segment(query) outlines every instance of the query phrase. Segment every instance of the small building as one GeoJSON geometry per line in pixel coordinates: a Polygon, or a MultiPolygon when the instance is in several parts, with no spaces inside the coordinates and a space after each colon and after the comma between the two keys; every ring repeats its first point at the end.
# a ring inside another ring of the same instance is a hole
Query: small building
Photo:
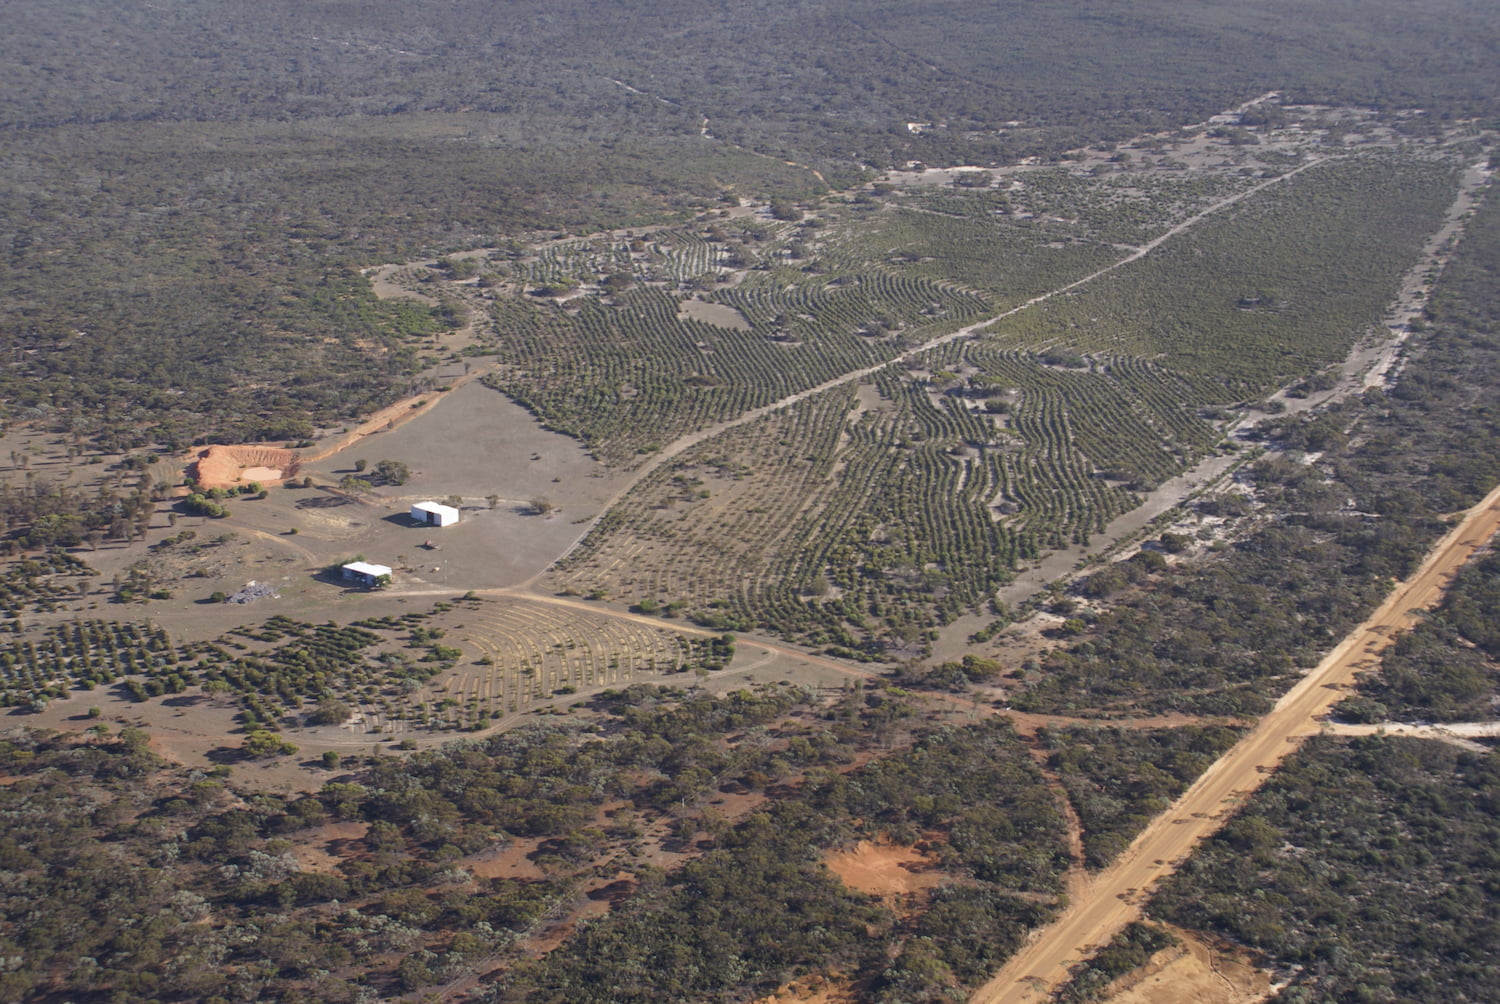
{"type": "Polygon", "coordinates": [[[377,587],[389,583],[392,575],[392,569],[386,566],[358,561],[342,565],[342,575],[345,580],[352,581],[367,587],[377,587]]]}
{"type": "Polygon", "coordinates": [[[459,521],[460,513],[457,508],[430,501],[424,501],[412,505],[410,509],[411,518],[425,525],[444,527],[455,524],[459,521]]]}

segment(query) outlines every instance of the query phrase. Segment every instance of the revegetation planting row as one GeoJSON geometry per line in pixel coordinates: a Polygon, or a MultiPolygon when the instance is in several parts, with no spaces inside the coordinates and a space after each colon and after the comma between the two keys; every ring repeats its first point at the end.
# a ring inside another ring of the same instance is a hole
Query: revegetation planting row
{"type": "Polygon", "coordinates": [[[636,288],[606,302],[584,296],[572,311],[509,300],[498,303],[494,310],[503,370],[488,381],[536,413],[551,428],[578,437],[603,461],[622,465],[683,435],[848,373],[893,358],[903,346],[892,341],[859,334],[880,327],[910,329],[917,340],[983,314],[983,300],[924,281],[850,278],[840,286],[794,273],[796,280],[773,292],[758,282],[717,298],[742,310],[752,329],[745,332],[679,316],[680,299],[659,288],[636,288]]]}
{"type": "Polygon", "coordinates": [[[1075,291],[999,322],[987,332],[1006,346],[1066,349],[1075,353],[1143,357],[1188,378],[1204,397],[1190,404],[1222,404],[1255,398],[1344,357],[1357,337],[1380,321],[1402,274],[1453,199],[1458,160],[1452,155],[1425,158],[1406,153],[1376,152],[1335,157],[1198,223],[1145,256],[1075,291]]]}
{"type": "MultiPolygon", "coordinates": [[[[1500,213],[1492,201],[1479,212],[1433,294],[1431,331],[1414,337],[1411,359],[1392,390],[1274,425],[1265,434],[1288,449],[1321,453],[1315,464],[1263,459],[1249,469],[1249,486],[1278,517],[1252,526],[1232,547],[1201,563],[1153,572],[1155,588],[1124,596],[1099,618],[1085,641],[1050,654],[1033,686],[1010,697],[1017,708],[1058,713],[1174,711],[1214,714],[1259,713],[1379,602],[1392,580],[1407,576],[1444,529],[1443,516],[1473,504],[1500,480],[1500,414],[1492,407],[1500,365],[1500,318],[1491,277],[1500,256],[1500,213]]],[[[1415,634],[1389,655],[1391,676],[1377,678],[1363,695],[1426,716],[1445,717],[1484,698],[1493,676],[1466,659],[1419,683],[1410,677],[1447,617],[1440,613],[1438,623],[1415,634]]],[[[1124,586],[1114,565],[1094,572],[1081,587],[1092,595],[1107,596],[1124,586]]],[[[1486,564],[1475,565],[1479,596],[1485,595],[1486,564]]],[[[1352,715],[1373,713],[1369,703],[1344,707],[1352,715]]],[[[1483,633],[1465,614],[1466,629],[1483,633]]],[[[1457,605],[1475,602],[1461,591],[1457,605]]]]}
{"type": "MultiPolygon", "coordinates": [[[[563,579],[576,589],[688,608],[702,622],[723,629],[767,628],[848,649],[920,643],[925,632],[984,601],[1024,557],[1072,543],[1086,544],[1109,520],[1136,505],[1137,497],[1216,449],[1222,431],[1208,416],[1341,355],[1383,310],[1399,274],[1452,195],[1452,164],[1369,154],[1314,168],[1164,244],[1158,252],[1090,285],[997,324],[982,338],[950,343],[921,360],[927,370],[884,371],[874,380],[882,405],[866,411],[843,388],[707,442],[638,486],[569,560],[563,579]]],[[[744,314],[755,316],[752,286],[738,296],[744,314]]]]}

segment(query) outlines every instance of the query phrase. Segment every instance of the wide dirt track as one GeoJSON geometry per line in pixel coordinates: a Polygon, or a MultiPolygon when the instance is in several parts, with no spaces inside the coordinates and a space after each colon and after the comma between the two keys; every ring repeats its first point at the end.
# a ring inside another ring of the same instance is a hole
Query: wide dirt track
{"type": "Polygon", "coordinates": [[[1399,585],[1372,615],[1342,641],[1313,671],[1291,689],[1245,738],[1212,765],[1168,810],[1151,822],[1114,865],[1097,875],[1051,926],[1043,929],[989,982],[971,998],[971,1004],[1014,1004],[1042,1001],[1067,979],[1070,969],[1139,915],[1149,890],[1178,867],[1199,842],[1216,832],[1231,814],[1309,734],[1317,732],[1317,719],[1340,699],[1359,671],[1374,667],[1380,651],[1440,600],[1453,575],[1500,530],[1500,490],[1498,486],[1441,539],[1415,574],[1399,585]]]}

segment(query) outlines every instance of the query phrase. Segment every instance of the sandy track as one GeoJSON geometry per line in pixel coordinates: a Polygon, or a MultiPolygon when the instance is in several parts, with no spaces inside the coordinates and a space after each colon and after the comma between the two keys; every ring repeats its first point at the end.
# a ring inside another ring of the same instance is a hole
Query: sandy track
{"type": "Polygon", "coordinates": [[[1236,806],[1262,785],[1271,772],[1311,734],[1318,732],[1317,719],[1342,697],[1358,671],[1374,667],[1380,651],[1440,600],[1454,574],[1500,530],[1500,490],[1498,486],[1435,546],[1416,573],[1399,585],[1372,615],[1341,642],[1316,668],[1293,687],[1251,733],[1211,766],[1169,809],[1153,820],[1113,866],[1098,875],[1054,924],[1041,930],[1019,954],[971,998],[971,1004],[1017,1004],[1041,1001],[1067,978],[1070,966],[1084,959],[1093,947],[1103,944],[1128,922],[1140,917],[1145,893],[1177,868],[1198,843],[1218,830],[1236,806]]]}

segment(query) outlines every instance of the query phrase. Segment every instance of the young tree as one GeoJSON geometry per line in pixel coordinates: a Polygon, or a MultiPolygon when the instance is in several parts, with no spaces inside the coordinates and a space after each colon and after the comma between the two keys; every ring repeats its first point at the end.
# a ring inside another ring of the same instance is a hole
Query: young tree
{"type": "Polygon", "coordinates": [[[379,461],[376,466],[376,473],[381,480],[387,483],[397,485],[404,485],[410,478],[410,471],[407,464],[400,461],[387,459],[379,461]]]}
{"type": "Polygon", "coordinates": [[[294,755],[298,748],[279,734],[267,730],[259,729],[249,733],[241,746],[246,754],[254,758],[267,758],[277,756],[294,755]]]}

